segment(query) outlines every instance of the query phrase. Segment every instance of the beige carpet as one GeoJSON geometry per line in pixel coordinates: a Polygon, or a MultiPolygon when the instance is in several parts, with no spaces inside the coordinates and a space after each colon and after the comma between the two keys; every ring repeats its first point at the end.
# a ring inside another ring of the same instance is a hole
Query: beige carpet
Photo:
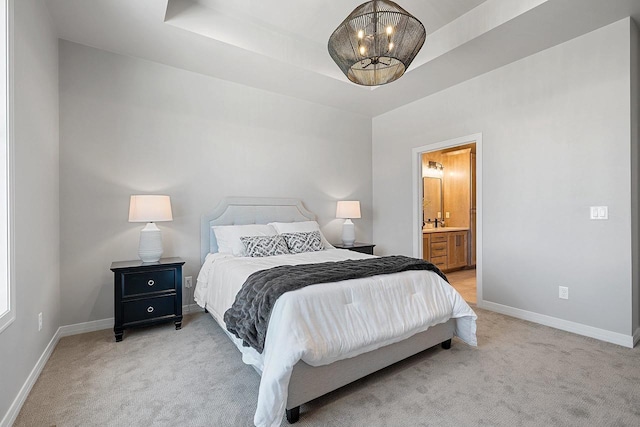
{"type": "MultiPolygon", "coordinates": [[[[455,338],[451,351],[434,348],[303,406],[299,426],[601,426],[640,426],[640,347],[631,350],[477,309],[479,348],[471,348],[455,338]]],[[[209,315],[197,314],[186,317],[182,331],[175,331],[171,324],[126,332],[124,341],[115,344],[111,331],[101,331],[62,339],[55,350],[28,398],[15,424],[23,426],[251,426],[259,379],[253,368],[243,364],[236,349],[209,315]]]]}

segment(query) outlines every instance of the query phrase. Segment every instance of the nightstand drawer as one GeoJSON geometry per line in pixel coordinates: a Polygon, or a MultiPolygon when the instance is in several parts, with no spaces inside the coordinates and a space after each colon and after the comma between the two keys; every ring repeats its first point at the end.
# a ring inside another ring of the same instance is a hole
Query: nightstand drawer
{"type": "Polygon", "coordinates": [[[175,269],[171,269],[150,271],[146,272],[124,273],[123,287],[123,297],[124,297],[173,289],[175,288],[175,269]]]}
{"type": "Polygon", "coordinates": [[[166,295],[157,297],[123,302],[123,322],[124,324],[153,319],[175,314],[176,295],[166,295]]]}

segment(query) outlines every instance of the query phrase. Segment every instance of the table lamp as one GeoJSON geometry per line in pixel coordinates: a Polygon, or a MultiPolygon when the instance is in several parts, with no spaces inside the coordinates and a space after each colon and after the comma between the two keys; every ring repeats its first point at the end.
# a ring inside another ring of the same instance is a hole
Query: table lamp
{"type": "Polygon", "coordinates": [[[147,224],[140,232],[139,248],[138,253],[140,259],[144,262],[157,262],[161,257],[163,252],[161,230],[156,226],[155,222],[168,221],[172,221],[172,212],[171,208],[170,197],[165,195],[131,195],[130,201],[129,218],[129,222],[147,222],[147,224]]]}
{"type": "Polygon", "coordinates": [[[345,219],[343,226],[342,241],[345,246],[352,246],[355,242],[355,234],[354,225],[351,219],[356,219],[361,218],[360,204],[359,201],[338,201],[337,206],[336,217],[339,218],[345,219]]]}

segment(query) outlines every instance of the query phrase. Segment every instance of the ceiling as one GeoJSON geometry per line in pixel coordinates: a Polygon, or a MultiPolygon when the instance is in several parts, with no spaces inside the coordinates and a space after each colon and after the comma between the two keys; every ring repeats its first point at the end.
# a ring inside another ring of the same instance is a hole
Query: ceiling
{"type": "MultiPolygon", "coordinates": [[[[300,68],[345,82],[347,80],[328,54],[326,41],[339,24],[363,0],[332,1],[320,0],[279,0],[275,1],[243,0],[168,0],[167,5],[166,23],[193,33],[300,68]]],[[[450,23],[487,0],[404,0],[401,5],[407,10],[419,17],[430,34],[450,23]]]]}
{"type": "Polygon", "coordinates": [[[117,53],[142,58],[268,91],[298,98],[369,116],[375,116],[626,17],[640,18],[640,0],[398,0],[400,5],[419,19],[427,28],[427,41],[404,77],[393,83],[372,89],[350,83],[330,58],[326,46],[329,36],[340,23],[362,0],[91,0],[45,0],[60,38],[117,53]]]}
{"type": "MultiPolygon", "coordinates": [[[[185,3],[195,3],[218,11],[223,14],[230,16],[242,17],[247,22],[251,22],[271,28],[280,33],[287,34],[314,42],[325,48],[329,35],[350,12],[364,1],[360,0],[328,1],[324,0],[283,0],[275,1],[253,0],[190,0],[185,3]]],[[[445,25],[487,0],[400,0],[403,8],[413,14],[420,16],[423,23],[430,32],[434,32],[445,25]]]]}

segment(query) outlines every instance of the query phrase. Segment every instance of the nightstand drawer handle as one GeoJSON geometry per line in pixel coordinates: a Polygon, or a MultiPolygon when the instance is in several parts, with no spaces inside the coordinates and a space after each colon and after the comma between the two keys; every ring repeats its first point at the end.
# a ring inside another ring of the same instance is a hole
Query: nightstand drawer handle
{"type": "Polygon", "coordinates": [[[148,286],[153,286],[155,283],[156,282],[152,279],[151,279],[149,280],[148,281],[148,286]]]}
{"type": "Polygon", "coordinates": [[[147,309],[148,314],[149,313],[152,313],[154,310],[153,306],[149,306],[147,309]]]}

